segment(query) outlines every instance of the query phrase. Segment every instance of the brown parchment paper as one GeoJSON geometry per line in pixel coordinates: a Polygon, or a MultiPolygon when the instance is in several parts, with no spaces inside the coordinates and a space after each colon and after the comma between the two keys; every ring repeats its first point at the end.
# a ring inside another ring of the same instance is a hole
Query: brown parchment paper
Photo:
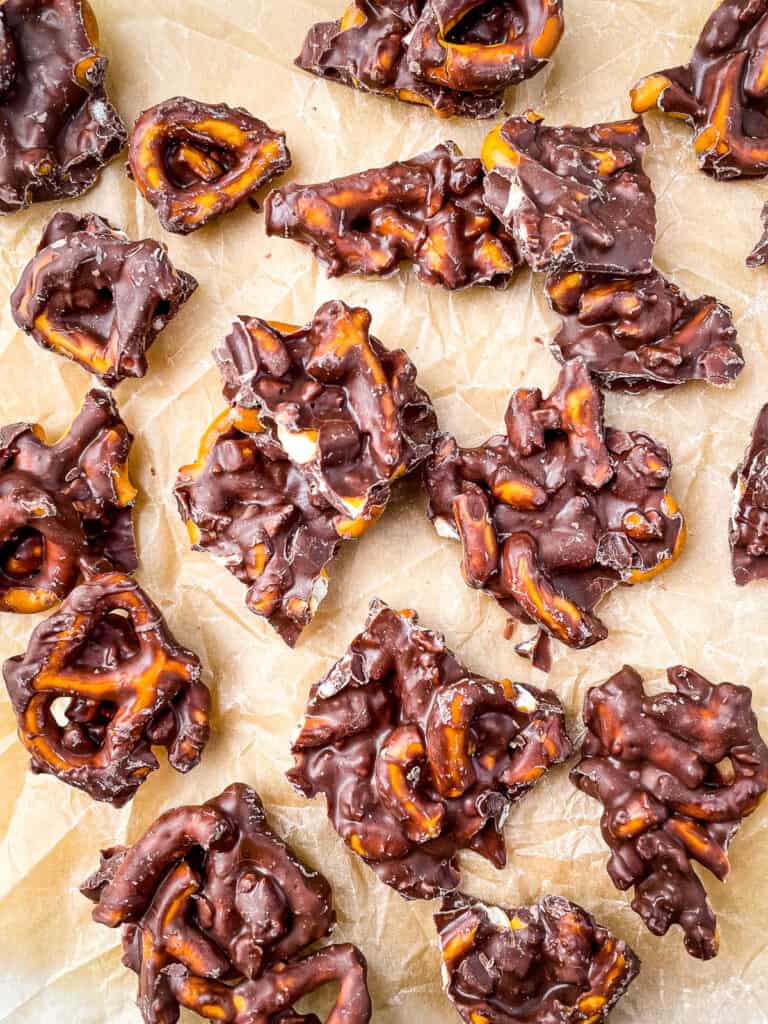
{"type": "MultiPolygon", "coordinates": [[[[215,697],[214,735],[200,767],[184,778],[163,764],[126,809],[114,810],[48,777],[30,776],[4,689],[0,697],[0,1021],[16,1024],[129,1024],[140,1019],[134,1004],[136,977],[121,967],[117,933],[93,924],[77,884],[96,866],[99,848],[135,838],[160,812],[181,802],[207,799],[235,779],[258,787],[277,830],[334,884],[339,921],[336,937],[358,943],[368,958],[376,1024],[430,1024],[457,1019],[442,993],[430,904],[408,904],[374,878],[332,833],[322,802],[306,803],[284,781],[290,739],[310,686],[360,629],[371,597],[416,608],[472,668],[492,676],[544,682],[501,636],[505,617],[492,601],[468,590],[460,580],[458,547],[431,531],[417,482],[406,483],[378,526],[343,550],[333,567],[330,593],[297,650],[289,652],[267,625],[244,610],[242,586],[208,556],[190,552],[170,493],[177,468],[193,457],[201,432],[223,404],[209,352],[238,313],[304,324],[320,303],[335,296],[371,308],[376,333],[389,347],[406,346],[435,402],[443,425],[466,445],[499,430],[510,389],[523,384],[550,387],[557,373],[555,360],[535,339],[551,337],[555,322],[544,303],[541,280],[523,271],[504,293],[480,288],[454,296],[404,275],[387,281],[325,278],[303,246],[264,236],[262,216],[245,208],[186,239],[165,234],[116,161],[91,193],[68,208],[97,211],[136,236],[163,238],[177,265],[196,274],[201,288],[151,350],[149,376],[118,388],[120,409],[136,436],[131,468],[141,494],[136,511],[142,580],[180,640],[200,653],[215,697]]],[[[731,580],[727,542],[730,473],[743,453],[756,411],[768,397],[767,271],[747,271],[743,260],[757,237],[765,182],[716,184],[696,170],[686,127],[649,117],[653,145],[646,161],[658,195],[658,266],[694,295],[707,290],[733,306],[748,364],[735,389],[726,393],[695,386],[643,397],[608,397],[607,422],[647,430],[672,448],[674,490],[688,517],[691,537],[679,565],[647,585],[611,594],[600,610],[610,628],[609,640],[579,655],[558,648],[549,683],[562,696],[574,726],[584,691],[628,662],[658,681],[667,665],[684,662],[712,678],[751,685],[764,732],[768,734],[768,585],[757,583],[739,592],[731,580]]],[[[291,67],[310,22],[340,15],[343,0],[93,0],[111,67],[111,94],[129,123],[146,106],[176,94],[242,105],[288,133],[296,180],[315,181],[416,154],[449,137],[475,155],[489,123],[442,122],[427,112],[321,82],[291,67]]],[[[768,1022],[768,809],[746,822],[732,849],[733,873],[727,886],[707,880],[723,933],[720,957],[704,965],[686,956],[677,928],[662,940],[650,935],[607,879],[597,804],[576,793],[561,770],[552,773],[510,816],[507,827],[509,866],[499,873],[473,855],[464,858],[466,890],[508,906],[556,891],[585,905],[633,945],[643,960],[642,974],[611,1018],[618,1024],[710,1020],[723,1024],[768,1022]]],[[[566,0],[566,34],[551,68],[509,96],[511,112],[533,104],[553,121],[585,124],[629,115],[628,88],[641,74],[685,60],[712,4],[703,0],[566,0]]],[[[6,300],[54,207],[49,205],[0,220],[0,423],[38,419],[53,436],[65,428],[91,382],[81,369],[43,351],[14,328],[6,300]]],[[[0,657],[20,653],[37,619],[0,616],[0,657]]]]}

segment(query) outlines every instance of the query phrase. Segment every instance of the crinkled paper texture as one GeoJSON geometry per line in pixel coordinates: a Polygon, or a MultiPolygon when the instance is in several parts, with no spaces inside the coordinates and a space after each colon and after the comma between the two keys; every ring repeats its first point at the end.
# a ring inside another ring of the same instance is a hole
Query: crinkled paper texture
{"type": "MultiPolygon", "coordinates": [[[[404,485],[379,525],[344,549],[333,566],[329,596],[295,652],[287,650],[265,622],[245,611],[243,587],[208,555],[190,552],[171,492],[177,468],[193,458],[201,432],[223,405],[210,352],[239,313],[305,324],[319,304],[333,297],[368,307],[383,343],[407,348],[436,404],[443,427],[469,445],[499,430],[511,388],[554,383],[557,363],[536,338],[552,338],[556,324],[544,301],[542,279],[523,270],[506,292],[479,288],[457,295],[421,285],[408,273],[384,282],[350,277],[329,282],[304,246],[264,236],[263,217],[247,207],[186,238],[167,235],[125,175],[122,157],[109,167],[94,190],[67,208],[103,214],[135,236],[165,240],[176,265],[197,275],[200,290],[153,346],[148,377],[118,387],[119,407],[136,436],[131,469],[141,492],[136,511],[142,582],[162,608],[179,640],[199,652],[215,697],[214,734],[201,766],[183,778],[163,763],[129,806],[116,811],[48,777],[29,775],[5,692],[0,699],[0,1021],[16,1024],[137,1024],[136,976],[121,967],[117,933],[94,924],[77,884],[98,864],[98,848],[133,840],[159,813],[179,803],[203,801],[236,779],[259,789],[276,829],[333,882],[339,919],[336,936],[359,944],[369,960],[375,1024],[434,1024],[455,1019],[441,989],[431,905],[405,902],[381,883],[336,839],[321,801],[309,804],[285,780],[291,738],[311,685],[360,629],[371,597],[418,609],[424,624],[444,631],[451,647],[476,672],[546,683],[503,637],[504,615],[491,600],[464,587],[457,546],[432,532],[417,481],[404,485]]],[[[758,237],[764,182],[715,183],[696,170],[688,128],[650,115],[652,146],[646,161],[658,195],[658,267],[691,293],[711,292],[733,307],[748,366],[732,391],[693,386],[641,397],[608,396],[607,422],[648,431],[672,449],[674,492],[688,515],[691,537],[679,564],[647,585],[610,594],[599,610],[610,628],[609,640],[581,654],[558,649],[549,682],[563,700],[575,730],[584,691],[628,663],[658,681],[669,664],[686,663],[711,678],[751,685],[764,733],[768,735],[768,681],[765,677],[768,585],[760,582],[738,591],[731,579],[727,534],[731,472],[743,454],[755,415],[768,396],[767,270],[747,271],[743,261],[758,237]]],[[[175,94],[245,106],[287,134],[295,165],[287,178],[310,183],[416,154],[450,137],[475,155],[490,124],[439,120],[426,111],[321,82],[291,65],[311,22],[340,15],[341,0],[95,0],[114,100],[128,123],[145,107],[175,94]]],[[[678,928],[661,940],[648,933],[607,878],[597,804],[574,790],[561,767],[516,808],[507,822],[508,868],[499,873],[472,854],[463,859],[466,890],[509,906],[555,892],[582,904],[632,944],[643,960],[642,973],[611,1019],[617,1024],[710,1020],[725,1024],[768,1022],[768,810],[746,822],[732,848],[733,874],[727,885],[707,882],[723,931],[720,958],[703,964],[686,956],[678,928]]],[[[534,105],[553,122],[589,123],[629,116],[628,89],[641,75],[685,60],[712,4],[705,0],[566,0],[566,33],[552,67],[508,96],[510,112],[534,105]]],[[[81,369],[39,348],[13,326],[7,298],[55,206],[49,204],[0,220],[0,423],[38,419],[53,436],[64,429],[91,383],[81,369]]],[[[21,652],[36,618],[2,615],[0,656],[21,652]]]]}

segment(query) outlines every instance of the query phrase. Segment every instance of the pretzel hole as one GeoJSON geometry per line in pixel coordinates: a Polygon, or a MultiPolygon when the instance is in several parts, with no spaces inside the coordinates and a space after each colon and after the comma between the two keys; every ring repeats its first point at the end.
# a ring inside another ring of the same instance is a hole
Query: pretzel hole
{"type": "Polygon", "coordinates": [[[16,580],[23,580],[35,575],[41,570],[45,557],[45,540],[39,532],[28,527],[17,532],[7,541],[0,546],[0,566],[4,574],[16,580]]]}
{"type": "Polygon", "coordinates": [[[197,186],[201,183],[213,183],[228,172],[233,161],[227,149],[204,143],[199,139],[190,140],[181,137],[172,141],[167,148],[164,160],[167,177],[174,188],[184,190],[197,186]]]}
{"type": "Polygon", "coordinates": [[[369,215],[361,214],[351,219],[349,226],[351,231],[364,234],[370,233],[371,228],[371,220],[369,215]]]}
{"type": "Polygon", "coordinates": [[[511,11],[507,0],[487,0],[470,11],[454,25],[449,30],[445,37],[448,43],[459,45],[463,44],[494,45],[505,42],[510,36],[517,37],[525,28],[525,24],[518,11],[511,11]]]}
{"type": "Polygon", "coordinates": [[[70,661],[72,668],[93,671],[107,671],[136,656],[140,651],[140,644],[132,620],[127,612],[121,608],[109,611],[97,621],[70,661]]]}

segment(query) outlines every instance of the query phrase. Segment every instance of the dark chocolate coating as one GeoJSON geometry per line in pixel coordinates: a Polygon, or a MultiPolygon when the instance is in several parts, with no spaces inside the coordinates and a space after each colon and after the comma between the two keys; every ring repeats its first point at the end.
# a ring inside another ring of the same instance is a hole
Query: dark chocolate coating
{"type": "Polygon", "coordinates": [[[502,110],[505,88],[534,74],[543,67],[559,41],[562,27],[562,0],[526,0],[522,3],[502,0],[489,4],[481,0],[352,0],[341,20],[313,25],[295,62],[297,66],[316,75],[364,90],[427,106],[440,116],[493,117],[502,110]]]}
{"type": "Polygon", "coordinates": [[[445,899],[435,918],[442,953],[444,983],[447,995],[466,1024],[602,1024],[638,974],[641,962],[630,947],[603,927],[584,909],[560,896],[547,896],[533,906],[503,910],[457,892],[445,899]]]}
{"type": "Polygon", "coordinates": [[[209,735],[209,691],[201,679],[201,665],[196,655],[178,645],[168,629],[159,610],[132,577],[117,572],[90,577],[67,596],[59,609],[35,628],[24,654],[7,660],[2,671],[18,722],[20,739],[30,753],[32,771],[47,773],[118,807],[131,799],[148,774],[159,766],[151,747],[165,746],[170,763],[177,771],[187,772],[197,765],[209,735]],[[55,701],[66,698],[66,725],[60,725],[52,710],[55,701]]]}
{"type": "Polygon", "coordinates": [[[130,848],[118,847],[103,851],[100,868],[81,886],[81,892],[95,903],[94,920],[110,927],[122,927],[123,963],[139,975],[138,1005],[145,1024],[176,1024],[182,1007],[197,1011],[202,1016],[231,1024],[310,1024],[318,1018],[296,1014],[291,1005],[328,982],[339,981],[342,988],[326,1024],[367,1024],[371,1016],[364,956],[353,946],[332,944],[300,959],[308,947],[329,935],[335,923],[330,886],[322,875],[305,867],[267,825],[263,806],[256,792],[243,784],[233,784],[217,797],[200,806],[178,807],[164,814],[130,848]]]}
{"type": "Polygon", "coordinates": [[[60,211],[50,220],[43,233],[36,255],[27,265],[10,299],[14,321],[43,347],[73,360],[98,377],[106,387],[113,387],[127,377],[143,377],[147,371],[146,351],[198,286],[194,277],[173,267],[164,244],[148,239],[136,243],[96,214],[80,217],[60,211]]]}
{"type": "Polygon", "coordinates": [[[751,268],[755,268],[765,265],[768,261],[768,202],[763,207],[761,214],[761,218],[763,231],[761,238],[748,257],[746,261],[746,265],[751,268]]]}
{"type": "Polygon", "coordinates": [[[483,160],[486,168],[485,203],[515,237],[521,257],[536,271],[558,272],[568,269],[634,275],[652,271],[652,254],[656,233],[655,195],[641,160],[650,140],[640,118],[585,127],[549,127],[540,116],[530,111],[507,120],[489,135],[483,148],[483,160]]]}
{"type": "Polygon", "coordinates": [[[102,166],[122,150],[126,142],[126,129],[103,88],[108,61],[98,50],[98,33],[95,18],[87,0],[5,0],[0,9],[0,213],[15,212],[35,202],[76,197],[94,185],[102,166]]]}
{"type": "Polygon", "coordinates": [[[425,468],[425,482],[429,500],[428,515],[439,527],[463,542],[462,571],[468,586],[491,593],[512,616],[524,622],[536,622],[540,628],[570,646],[583,649],[606,637],[605,625],[591,613],[601,598],[618,585],[640,582],[660,572],[677,557],[685,538],[683,517],[665,488],[671,471],[670,454],[645,434],[603,427],[602,396],[580,359],[565,364],[555,391],[545,400],[538,389],[520,389],[513,394],[506,415],[507,435],[495,435],[478,448],[460,449],[454,439],[445,435],[425,468]]]}
{"type": "Polygon", "coordinates": [[[131,573],[138,566],[132,524],[132,507],[136,492],[128,478],[127,461],[132,439],[109,393],[94,389],[86,395],[81,410],[66,432],[56,443],[48,444],[42,426],[21,422],[0,429],[0,611],[39,612],[53,607],[75,587],[83,568],[115,569],[131,573]]]}
{"type": "Polygon", "coordinates": [[[737,342],[730,309],[709,295],[692,300],[658,271],[639,277],[618,277],[574,272],[548,278],[546,286],[550,306],[561,316],[562,326],[550,345],[560,362],[579,357],[607,389],[638,392],[649,388],[664,388],[699,379],[715,386],[725,386],[735,380],[744,367],[743,353],[737,342]]]}
{"type": "Polygon", "coordinates": [[[347,535],[355,534],[380,515],[389,500],[392,483],[421,465],[428,456],[437,430],[437,419],[428,395],[415,383],[416,369],[404,350],[387,350],[370,332],[371,317],[369,311],[334,300],[319,307],[309,327],[293,328],[253,318],[238,318],[231,333],[213,354],[222,375],[224,395],[231,404],[258,411],[265,420],[275,425],[279,439],[308,481],[311,490],[348,518],[347,535]],[[294,457],[290,448],[301,445],[301,452],[294,457]]]}
{"type": "Polygon", "coordinates": [[[314,185],[291,184],[270,193],[265,204],[266,233],[305,242],[332,278],[349,272],[385,276],[396,272],[401,261],[412,261],[421,281],[454,289],[477,284],[505,285],[519,264],[514,241],[485,207],[482,198],[483,169],[480,160],[463,158],[452,141],[414,158],[314,185]]]}
{"type": "Polygon", "coordinates": [[[311,493],[308,481],[252,410],[227,409],[212,425],[201,444],[197,462],[180,470],[175,489],[179,510],[192,538],[194,549],[208,551],[248,586],[246,605],[253,612],[264,617],[290,647],[295,645],[304,627],[309,623],[327,588],[327,567],[342,539],[336,524],[343,528],[342,517],[322,496],[311,493]]]}
{"type": "Polygon", "coordinates": [[[143,196],[156,210],[162,226],[170,232],[187,234],[200,228],[213,219],[229,212],[247,198],[255,205],[254,197],[258,190],[291,166],[291,158],[282,132],[277,132],[243,108],[206,104],[184,97],[175,97],[144,111],[131,130],[128,171],[143,196]]]}
{"type": "Polygon", "coordinates": [[[720,180],[768,175],[768,80],[766,76],[768,53],[768,0],[723,0],[708,18],[688,64],[657,72],[642,79],[631,90],[633,111],[642,113],[654,108],[688,122],[695,132],[694,149],[701,170],[720,180]]]}
{"type": "Polygon", "coordinates": [[[749,447],[742,462],[732,477],[734,492],[729,531],[733,574],[737,585],[742,586],[759,579],[768,579],[768,403],[760,410],[754,426],[749,447]]]}
{"type": "Polygon", "coordinates": [[[395,612],[379,601],[372,602],[365,630],[354,639],[345,654],[312,689],[301,729],[293,745],[295,764],[287,777],[306,796],[326,795],[329,816],[340,837],[387,883],[407,898],[432,898],[455,889],[459,881],[456,853],[470,848],[500,869],[507,862],[502,827],[510,809],[552,765],[561,763],[572,753],[561,704],[552,692],[517,685],[507,680],[496,682],[468,672],[447,648],[443,636],[420,627],[414,611],[395,612]]]}
{"type": "Polygon", "coordinates": [[[626,665],[617,675],[586,693],[583,716],[587,731],[580,762],[570,773],[575,786],[603,803],[602,834],[611,851],[607,872],[618,889],[636,888],[632,906],[653,934],[664,935],[675,922],[683,928],[688,954],[706,961],[718,953],[716,920],[703,885],[691,863],[695,860],[723,882],[731,869],[726,851],[743,818],[755,810],[768,788],[768,750],[759,733],[749,688],[728,683],[712,684],[692,670],[678,665],[666,672],[673,690],[651,697],[645,693],[641,675],[626,665]]]}

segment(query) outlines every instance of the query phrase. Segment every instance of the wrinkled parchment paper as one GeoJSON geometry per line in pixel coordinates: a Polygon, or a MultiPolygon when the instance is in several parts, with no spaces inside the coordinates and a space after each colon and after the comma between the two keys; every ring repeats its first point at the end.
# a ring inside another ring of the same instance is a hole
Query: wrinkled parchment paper
{"type": "MultiPolygon", "coordinates": [[[[371,597],[417,608],[425,625],[443,630],[458,655],[477,672],[545,683],[501,636],[505,617],[492,601],[468,590],[460,580],[458,547],[431,531],[417,482],[406,483],[378,526],[343,550],[333,566],[330,593],[296,652],[288,651],[266,623],[245,611],[242,586],[209,556],[190,552],[171,493],[177,467],[193,458],[201,432],[223,405],[210,352],[238,313],[304,324],[321,302],[336,297],[371,308],[375,334],[391,347],[406,346],[446,428],[467,445],[498,431],[513,386],[553,384],[557,364],[536,339],[551,337],[556,322],[544,303],[542,281],[523,271],[504,293],[479,288],[454,296],[404,275],[386,281],[345,278],[329,283],[303,246],[264,236],[262,216],[244,208],[186,239],[165,234],[116,161],[93,191],[68,208],[97,211],[136,236],[162,238],[177,265],[196,274],[201,288],[152,348],[148,377],[119,386],[118,405],[136,437],[131,466],[140,494],[136,515],[142,582],[164,611],[179,640],[199,652],[215,697],[214,735],[200,767],[184,778],[163,763],[129,806],[117,811],[48,777],[29,775],[4,689],[0,698],[0,1020],[17,1024],[138,1024],[135,976],[121,967],[117,933],[94,924],[77,884],[97,865],[99,848],[135,839],[159,813],[179,803],[205,800],[236,779],[259,789],[276,829],[333,882],[339,921],[336,937],[358,943],[368,958],[376,1024],[432,1024],[457,1019],[442,992],[430,904],[408,904],[377,880],[335,837],[321,801],[309,804],[288,787],[289,741],[311,685],[361,627],[371,597]]],[[[768,585],[758,583],[738,592],[731,580],[727,542],[730,472],[741,458],[756,411],[767,398],[766,271],[747,271],[743,260],[757,237],[766,183],[716,184],[696,170],[686,127],[648,117],[653,144],[646,162],[658,195],[658,267],[693,294],[710,291],[733,307],[748,366],[733,391],[693,386],[646,397],[608,397],[607,422],[649,431],[672,449],[674,491],[688,516],[691,537],[679,565],[647,585],[609,595],[599,611],[610,628],[610,639],[578,655],[559,648],[549,682],[565,703],[573,726],[585,689],[629,663],[659,682],[667,665],[685,663],[713,678],[751,685],[764,733],[768,735],[768,681],[765,677],[768,585]]],[[[476,155],[488,123],[442,122],[425,111],[320,82],[291,67],[310,22],[340,15],[342,0],[95,0],[104,49],[111,59],[111,94],[127,122],[155,102],[177,94],[244,106],[288,133],[296,181],[315,181],[414,155],[449,137],[476,155]]],[[[463,859],[466,890],[508,906],[554,891],[583,904],[634,946],[644,962],[641,975],[612,1017],[615,1024],[677,1024],[704,1018],[723,1024],[768,1022],[768,808],[747,821],[732,847],[733,874],[727,885],[706,881],[722,926],[721,956],[706,965],[687,957],[677,928],[662,940],[650,936],[605,874],[598,804],[573,790],[564,769],[553,772],[510,816],[507,827],[509,866],[500,873],[470,854],[463,859]]],[[[566,0],[567,31],[552,67],[508,97],[510,112],[534,105],[553,121],[586,124],[630,115],[627,89],[642,74],[686,60],[711,4],[704,0],[566,0]]],[[[37,419],[56,437],[77,409],[90,383],[85,371],[42,350],[14,328],[6,299],[55,207],[47,204],[0,221],[0,423],[37,419]]],[[[38,617],[0,616],[0,657],[20,653],[38,617]]]]}

